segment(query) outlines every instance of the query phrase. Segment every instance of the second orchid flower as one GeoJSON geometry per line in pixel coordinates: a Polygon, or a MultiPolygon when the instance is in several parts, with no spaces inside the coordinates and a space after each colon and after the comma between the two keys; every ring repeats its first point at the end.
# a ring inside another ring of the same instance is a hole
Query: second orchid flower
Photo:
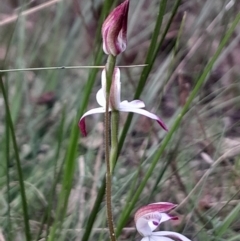
{"type": "Polygon", "coordinates": [[[137,231],[144,237],[140,240],[143,241],[176,241],[174,240],[183,241],[192,241],[180,233],[169,231],[160,231],[154,232],[160,224],[166,221],[171,220],[177,220],[178,218],[167,213],[174,209],[177,205],[167,202],[160,202],[156,203],[153,203],[146,206],[144,206],[137,210],[137,211],[134,218],[135,220],[136,227],[137,231]]]}

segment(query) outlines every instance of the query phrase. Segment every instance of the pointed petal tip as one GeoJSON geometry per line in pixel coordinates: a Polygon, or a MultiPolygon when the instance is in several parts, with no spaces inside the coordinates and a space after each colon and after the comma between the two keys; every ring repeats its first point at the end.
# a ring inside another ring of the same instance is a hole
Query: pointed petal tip
{"type": "Polygon", "coordinates": [[[175,216],[168,215],[171,217],[171,220],[179,220],[179,217],[175,216]]]}
{"type": "Polygon", "coordinates": [[[144,109],[138,109],[144,107],[142,106],[134,106],[136,105],[136,101],[140,102],[140,105],[144,105],[144,103],[138,100],[135,100],[131,102],[130,103],[126,101],[121,102],[121,104],[119,110],[120,111],[127,112],[131,112],[143,115],[149,118],[156,120],[161,127],[166,131],[168,131],[168,129],[164,122],[156,115],[144,109]],[[132,104],[133,102],[134,104],[134,105],[132,104]]]}
{"type": "Polygon", "coordinates": [[[168,129],[164,122],[160,119],[156,121],[158,122],[158,124],[166,131],[168,132],[168,129]]]}
{"type": "Polygon", "coordinates": [[[84,118],[80,119],[80,120],[78,124],[78,126],[83,136],[86,137],[87,135],[86,129],[85,118],[84,118]]]}
{"type": "MultiPolygon", "coordinates": [[[[127,6],[128,9],[129,7],[129,5],[130,1],[128,0],[124,0],[126,1],[122,3],[127,6]]],[[[128,10],[129,9],[125,10],[128,11],[128,10]]]]}

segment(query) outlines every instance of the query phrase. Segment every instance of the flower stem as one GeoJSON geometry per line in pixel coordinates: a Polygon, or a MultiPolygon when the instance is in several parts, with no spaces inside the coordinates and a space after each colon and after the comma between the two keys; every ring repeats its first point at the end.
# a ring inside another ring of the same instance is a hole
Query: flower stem
{"type": "Polygon", "coordinates": [[[115,57],[109,54],[106,66],[106,75],[107,79],[106,92],[106,101],[105,122],[105,150],[106,170],[106,201],[107,215],[108,225],[110,236],[110,240],[112,241],[116,241],[112,212],[111,197],[112,197],[111,193],[111,189],[112,187],[111,182],[112,178],[111,173],[110,156],[109,143],[110,136],[109,135],[110,126],[109,119],[109,98],[112,79],[113,74],[116,61],[115,57]]]}
{"type": "MultiPolygon", "coordinates": [[[[116,62],[116,57],[112,55],[109,55],[107,60],[106,69],[107,84],[107,88],[106,93],[109,94],[111,85],[112,79],[113,74],[116,62]]],[[[109,100],[109,99],[110,98],[106,99],[109,100]]]]}
{"type": "Polygon", "coordinates": [[[110,161],[110,169],[112,175],[112,173],[116,162],[118,151],[118,132],[119,116],[119,112],[117,111],[112,111],[111,116],[111,144],[110,161]]]}

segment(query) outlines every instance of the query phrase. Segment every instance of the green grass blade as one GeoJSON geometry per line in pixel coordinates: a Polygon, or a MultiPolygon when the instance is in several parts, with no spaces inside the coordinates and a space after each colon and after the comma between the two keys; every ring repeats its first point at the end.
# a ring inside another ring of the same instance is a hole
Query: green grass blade
{"type": "Polygon", "coordinates": [[[57,140],[58,142],[56,152],[54,158],[54,180],[50,193],[49,192],[48,205],[46,210],[44,213],[42,220],[42,222],[37,235],[36,237],[36,241],[40,239],[40,236],[44,227],[45,222],[47,223],[46,232],[46,237],[48,236],[50,227],[51,215],[53,205],[54,195],[56,195],[56,189],[62,170],[63,164],[62,162],[61,167],[58,174],[57,171],[57,166],[63,139],[63,135],[65,122],[66,113],[65,112],[65,107],[63,107],[62,117],[61,120],[58,131],[58,135],[57,140]]]}
{"type": "Polygon", "coordinates": [[[205,68],[202,74],[199,78],[196,84],[181,112],[178,116],[172,127],[163,141],[161,146],[157,152],[154,158],[150,167],[147,171],[145,176],[132,199],[132,202],[127,204],[123,210],[125,210],[120,217],[117,228],[116,235],[119,236],[123,227],[124,227],[135,204],[139,198],[144,188],[163,152],[170,141],[175,132],[178,128],[184,116],[189,109],[195,97],[204,83],[207,77],[211,71],[215,63],[226,45],[234,30],[238,24],[240,20],[240,12],[234,20],[234,21],[224,37],[215,53],[205,68]]]}
{"type": "Polygon", "coordinates": [[[26,240],[29,241],[31,240],[31,235],[29,221],[28,211],[26,195],[25,190],[24,182],[21,164],[19,155],[17,143],[16,139],[15,132],[12,119],[8,102],[7,96],[4,85],[3,80],[1,74],[0,77],[0,88],[1,88],[5,104],[7,121],[8,121],[9,127],[10,130],[13,143],[13,146],[15,154],[16,163],[18,176],[20,188],[21,197],[22,203],[23,215],[25,228],[25,232],[26,240]]]}
{"type": "Polygon", "coordinates": [[[216,230],[215,231],[215,235],[218,237],[222,237],[228,230],[228,229],[233,222],[237,219],[238,216],[239,218],[240,208],[240,202],[227,216],[223,221],[219,227],[218,226],[216,230]]]}
{"type": "MultiPolygon", "coordinates": [[[[175,4],[170,18],[157,47],[155,47],[156,42],[155,35],[158,36],[158,30],[159,29],[155,28],[156,34],[154,32],[154,37],[150,46],[145,63],[148,64],[143,70],[138,85],[137,89],[134,96],[134,99],[138,99],[140,96],[143,90],[148,77],[151,70],[155,61],[160,48],[161,48],[163,42],[172,22],[175,15],[180,4],[181,0],[178,0],[175,4]]],[[[133,113],[129,113],[128,116],[121,134],[119,141],[119,154],[121,150],[129,128],[133,117],[133,113]]],[[[162,8],[160,5],[158,17],[157,19],[156,26],[160,25],[160,24],[162,20],[165,8],[165,5],[163,0],[162,3],[162,8]]]]}
{"type": "Polygon", "coordinates": [[[236,241],[240,240],[240,234],[238,235],[236,235],[236,236],[229,239],[227,240],[230,241],[236,241]]]}
{"type": "Polygon", "coordinates": [[[72,127],[69,145],[67,150],[66,159],[62,184],[62,188],[60,194],[56,213],[56,217],[53,225],[50,231],[49,237],[48,240],[54,241],[57,235],[57,231],[61,228],[64,217],[66,213],[67,205],[69,196],[72,186],[73,179],[75,167],[75,162],[77,146],[78,132],[76,125],[76,124],[75,120],[72,125],[72,127]]]}
{"type": "MultiPolygon", "coordinates": [[[[64,173],[64,177],[62,186],[63,186],[60,194],[60,198],[57,210],[57,215],[52,228],[50,232],[49,239],[47,239],[51,241],[55,240],[55,236],[57,231],[61,226],[65,215],[69,196],[71,189],[72,182],[74,175],[75,160],[77,148],[79,133],[78,126],[77,128],[78,119],[73,120],[70,142],[67,152],[65,168],[64,173]]],[[[98,70],[94,68],[90,73],[87,83],[84,90],[84,96],[77,116],[81,116],[86,108],[88,103],[90,94],[94,84],[98,70]]],[[[103,54],[100,46],[99,46],[96,58],[93,65],[99,65],[102,59],[103,54]]]]}
{"type": "Polygon", "coordinates": [[[86,228],[85,228],[83,236],[82,241],[87,241],[89,239],[93,226],[94,223],[98,212],[104,196],[105,194],[106,185],[106,181],[105,176],[102,182],[101,187],[99,188],[95,202],[88,219],[87,221],[86,228]]]}
{"type": "MultiPolygon", "coordinates": [[[[7,230],[8,240],[12,240],[11,230],[12,228],[10,216],[11,216],[11,209],[10,202],[11,204],[10,191],[10,176],[9,172],[10,162],[10,132],[8,119],[6,114],[5,121],[5,136],[6,134],[5,141],[5,148],[6,168],[5,166],[6,172],[6,177],[7,195],[8,204],[7,213],[7,226],[8,226],[7,230]]],[[[6,82],[6,98],[8,102],[8,85],[6,82]]]]}
{"type": "MultiPolygon", "coordinates": [[[[6,134],[5,140],[5,148],[6,168],[5,166],[6,171],[6,175],[7,193],[8,208],[7,211],[7,226],[8,224],[7,233],[7,240],[11,241],[12,239],[12,225],[10,217],[11,217],[11,207],[10,202],[11,204],[10,191],[10,177],[9,168],[11,164],[10,161],[10,128],[8,118],[8,117],[6,114],[5,121],[5,136],[6,134]]],[[[11,32],[10,38],[9,38],[6,51],[2,65],[2,68],[5,69],[5,67],[7,60],[8,55],[11,45],[12,41],[16,28],[18,21],[18,17],[15,23],[11,32]]],[[[6,82],[5,87],[6,94],[6,98],[7,102],[4,104],[8,103],[8,82],[6,82]]],[[[2,78],[1,74],[0,73],[0,78],[2,78]]],[[[8,76],[6,75],[7,80],[8,80],[8,76]]],[[[2,79],[0,80],[1,82],[2,80],[2,79]]]]}
{"type": "Polygon", "coordinates": [[[158,38],[162,24],[163,17],[166,9],[167,1],[168,0],[163,0],[159,5],[158,17],[157,18],[151,41],[148,51],[147,56],[145,62],[147,64],[151,63],[151,61],[156,50],[156,47],[158,38]]]}

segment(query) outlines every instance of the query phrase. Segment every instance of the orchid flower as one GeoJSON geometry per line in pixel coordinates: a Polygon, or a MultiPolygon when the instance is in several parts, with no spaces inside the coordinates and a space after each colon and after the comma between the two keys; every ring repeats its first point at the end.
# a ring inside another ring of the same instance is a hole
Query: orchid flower
{"type": "MultiPolygon", "coordinates": [[[[145,105],[142,101],[138,100],[134,100],[130,102],[126,100],[122,101],[120,99],[120,94],[121,89],[120,82],[120,72],[119,68],[115,68],[113,73],[113,77],[110,90],[109,99],[109,111],[134,112],[133,113],[141,114],[157,121],[162,128],[167,131],[167,128],[163,121],[156,115],[147,111],[143,109],[145,105]]],[[[97,92],[96,99],[98,103],[101,107],[92,109],[86,112],[81,118],[78,125],[83,135],[86,136],[86,132],[85,119],[86,116],[98,113],[103,113],[105,112],[106,104],[106,72],[105,68],[102,72],[102,78],[101,76],[102,84],[102,88],[97,92]]]]}
{"type": "Polygon", "coordinates": [[[128,14],[129,4],[129,0],[126,0],[121,4],[114,9],[108,16],[104,22],[102,27],[103,49],[106,54],[115,56],[121,53],[126,49],[127,41],[127,24],[128,14]]]}
{"type": "Polygon", "coordinates": [[[175,241],[173,240],[182,241],[191,241],[186,237],[176,232],[166,231],[161,231],[153,232],[161,223],[170,220],[175,220],[179,218],[175,216],[172,216],[167,213],[176,207],[176,205],[171,203],[165,202],[159,202],[157,203],[153,203],[146,206],[141,207],[136,213],[134,218],[135,220],[136,228],[137,230],[143,237],[141,241],[175,241]]]}

